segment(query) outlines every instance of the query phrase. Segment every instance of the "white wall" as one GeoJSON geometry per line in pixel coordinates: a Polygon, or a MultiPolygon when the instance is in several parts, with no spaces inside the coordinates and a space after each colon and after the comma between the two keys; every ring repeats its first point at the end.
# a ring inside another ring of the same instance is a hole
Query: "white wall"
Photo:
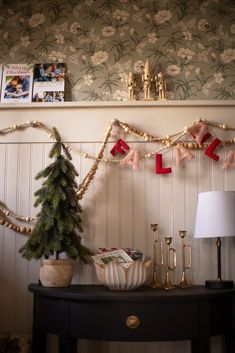
{"type": "MultiPolygon", "coordinates": [[[[187,242],[193,246],[193,267],[187,276],[193,284],[203,284],[205,279],[216,279],[216,249],[214,240],[193,240],[196,204],[198,192],[212,190],[235,190],[234,170],[222,171],[221,167],[226,154],[226,148],[219,149],[220,161],[214,162],[204,155],[202,151],[194,151],[196,158],[181,167],[176,167],[173,152],[169,151],[164,154],[164,163],[173,167],[173,173],[169,175],[156,175],[154,158],[142,162],[140,170],[135,172],[128,168],[121,168],[117,165],[101,165],[82,202],[85,243],[95,250],[99,247],[133,247],[141,249],[147,254],[152,255],[150,223],[159,223],[159,234],[162,238],[166,236],[173,236],[173,245],[179,253],[180,246],[178,229],[187,229],[187,242]]],[[[235,103],[217,102],[204,104],[198,101],[185,103],[177,102],[139,104],[115,103],[98,104],[86,103],[66,104],[59,106],[32,105],[0,106],[0,129],[29,120],[37,120],[45,123],[49,127],[56,126],[64,139],[79,150],[96,155],[109,121],[115,118],[160,137],[181,130],[184,126],[188,126],[200,116],[214,122],[224,123],[235,126],[235,103]]],[[[23,215],[35,216],[37,212],[33,207],[34,192],[39,186],[39,182],[34,180],[34,176],[47,162],[51,141],[45,133],[33,128],[0,136],[1,165],[0,172],[0,200],[14,212],[23,215]]],[[[0,331],[11,331],[21,333],[30,333],[32,318],[32,296],[27,290],[27,284],[38,280],[38,262],[28,262],[19,256],[18,249],[25,241],[25,237],[0,225],[0,331]]],[[[101,352],[155,352],[157,347],[159,353],[189,353],[189,342],[167,343],[92,343],[82,342],[80,352],[84,353],[96,349],[101,352]]],[[[224,279],[235,279],[234,238],[223,240],[223,267],[224,279]]],[[[74,283],[97,283],[93,267],[76,264],[74,283]]],[[[143,152],[154,151],[159,147],[152,143],[145,143],[132,136],[126,136],[127,143],[143,152]]],[[[73,153],[73,160],[82,180],[92,162],[84,159],[79,154],[73,153]]],[[[235,135],[235,131],[229,132],[213,129],[213,133],[224,140],[235,135]]],[[[214,352],[222,352],[222,341],[215,340],[214,352]]],[[[173,276],[173,281],[178,282],[180,277],[179,266],[173,276]]],[[[114,143],[110,142],[106,154],[110,158],[109,150],[114,143]]]]}

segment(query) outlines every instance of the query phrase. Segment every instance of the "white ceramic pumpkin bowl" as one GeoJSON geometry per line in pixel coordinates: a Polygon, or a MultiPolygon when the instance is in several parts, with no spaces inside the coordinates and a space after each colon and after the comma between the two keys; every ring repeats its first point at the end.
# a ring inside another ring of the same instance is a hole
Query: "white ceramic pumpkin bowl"
{"type": "Polygon", "coordinates": [[[135,261],[126,268],[114,260],[106,264],[99,264],[96,262],[94,262],[95,267],[97,276],[100,283],[104,284],[112,290],[132,290],[146,283],[149,278],[150,273],[151,269],[152,260],[150,258],[149,260],[143,261],[139,260],[135,261]]]}

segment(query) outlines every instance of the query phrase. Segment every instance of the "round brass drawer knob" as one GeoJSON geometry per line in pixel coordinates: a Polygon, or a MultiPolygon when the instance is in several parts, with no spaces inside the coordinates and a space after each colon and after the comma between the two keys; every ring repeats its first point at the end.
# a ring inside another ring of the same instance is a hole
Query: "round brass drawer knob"
{"type": "Polygon", "coordinates": [[[140,320],[137,316],[131,315],[132,316],[128,316],[126,320],[126,325],[131,329],[136,329],[140,324],[140,320]]]}

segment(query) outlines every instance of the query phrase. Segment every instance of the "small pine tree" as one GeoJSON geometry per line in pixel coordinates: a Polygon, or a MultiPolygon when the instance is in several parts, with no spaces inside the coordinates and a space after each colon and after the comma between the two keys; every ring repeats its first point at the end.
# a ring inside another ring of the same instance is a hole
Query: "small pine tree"
{"type": "Polygon", "coordinates": [[[45,178],[41,188],[35,192],[36,199],[34,207],[41,205],[41,209],[37,216],[37,221],[29,239],[19,251],[25,258],[29,260],[33,259],[48,258],[53,255],[58,260],[60,253],[65,252],[70,259],[80,259],[85,263],[87,263],[92,252],[86,247],[81,244],[81,238],[78,232],[82,232],[81,220],[80,216],[81,210],[76,193],[77,184],[74,178],[79,175],[71,162],[72,157],[69,151],[61,141],[61,138],[56,128],[52,128],[52,134],[56,141],[53,145],[48,157],[56,159],[52,163],[36,175],[35,179],[45,178]]]}

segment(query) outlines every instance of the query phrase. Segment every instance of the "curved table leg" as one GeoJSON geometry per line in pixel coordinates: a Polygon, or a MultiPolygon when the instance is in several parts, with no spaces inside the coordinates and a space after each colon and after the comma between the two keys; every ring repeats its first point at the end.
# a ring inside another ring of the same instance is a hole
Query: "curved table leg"
{"type": "Polygon", "coordinates": [[[42,331],[34,327],[33,326],[32,339],[32,353],[45,353],[46,351],[47,337],[47,333],[44,331],[42,331]]]}
{"type": "Polygon", "coordinates": [[[201,340],[192,340],[191,343],[191,353],[211,353],[210,346],[210,339],[203,339],[201,340]]]}
{"type": "Polygon", "coordinates": [[[77,339],[71,338],[60,336],[59,337],[59,353],[77,353],[77,339]]]}

